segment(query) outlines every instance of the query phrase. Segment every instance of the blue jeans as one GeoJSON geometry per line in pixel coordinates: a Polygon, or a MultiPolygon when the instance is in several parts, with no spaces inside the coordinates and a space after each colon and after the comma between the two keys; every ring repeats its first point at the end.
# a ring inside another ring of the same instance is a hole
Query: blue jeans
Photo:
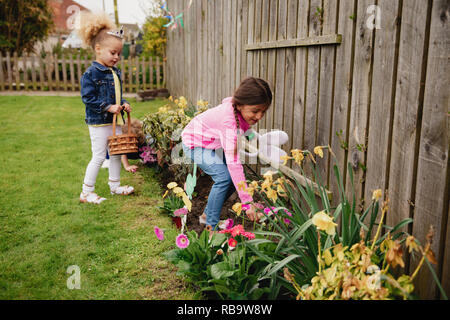
{"type": "Polygon", "coordinates": [[[187,157],[191,159],[207,174],[211,177],[214,183],[209,194],[207,205],[204,211],[207,217],[206,224],[215,229],[220,219],[220,216],[223,204],[234,192],[235,188],[228,170],[222,149],[215,150],[198,147],[190,149],[183,144],[183,150],[187,157]]]}

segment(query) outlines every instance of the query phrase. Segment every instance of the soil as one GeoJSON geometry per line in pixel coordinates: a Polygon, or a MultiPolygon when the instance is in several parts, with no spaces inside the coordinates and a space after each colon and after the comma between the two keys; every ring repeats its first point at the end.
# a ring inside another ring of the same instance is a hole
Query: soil
{"type": "MultiPolygon", "coordinates": [[[[188,215],[186,224],[187,230],[195,230],[199,235],[206,226],[199,223],[199,218],[202,214],[207,204],[209,194],[213,183],[212,179],[198,168],[197,171],[197,181],[192,200],[192,207],[191,211],[188,215]]],[[[237,192],[235,191],[225,202],[222,208],[220,220],[234,219],[234,224],[242,223],[242,218],[237,218],[236,213],[234,213],[231,209],[236,202],[240,202],[237,192]]],[[[161,189],[166,190],[167,183],[174,181],[173,174],[165,167],[160,173],[160,177],[161,189]]],[[[245,219],[244,229],[249,230],[253,230],[253,223],[245,219]]]]}

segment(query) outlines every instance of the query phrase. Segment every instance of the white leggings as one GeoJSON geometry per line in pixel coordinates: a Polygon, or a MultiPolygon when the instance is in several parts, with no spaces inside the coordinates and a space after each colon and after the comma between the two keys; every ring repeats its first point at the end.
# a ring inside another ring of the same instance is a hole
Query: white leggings
{"type": "MultiPolygon", "coordinates": [[[[87,167],[84,180],[83,188],[83,192],[93,192],[95,188],[96,179],[100,169],[106,156],[106,152],[108,148],[108,143],[107,138],[112,135],[112,125],[98,127],[88,126],[91,140],[92,158],[87,167]]],[[[109,184],[111,188],[120,185],[121,155],[110,155],[109,170],[109,184]]],[[[122,133],[120,126],[116,126],[116,135],[122,133]]]]}

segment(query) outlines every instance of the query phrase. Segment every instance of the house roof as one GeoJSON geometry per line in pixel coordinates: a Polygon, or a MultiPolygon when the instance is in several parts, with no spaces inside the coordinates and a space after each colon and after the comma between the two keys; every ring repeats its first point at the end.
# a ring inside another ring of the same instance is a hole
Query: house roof
{"type": "Polygon", "coordinates": [[[73,19],[78,11],[90,11],[90,10],[76,2],[72,0],[48,0],[48,4],[51,8],[53,12],[53,19],[54,23],[56,32],[70,33],[71,29],[69,28],[71,21],[73,24],[74,20],[73,19]]]}

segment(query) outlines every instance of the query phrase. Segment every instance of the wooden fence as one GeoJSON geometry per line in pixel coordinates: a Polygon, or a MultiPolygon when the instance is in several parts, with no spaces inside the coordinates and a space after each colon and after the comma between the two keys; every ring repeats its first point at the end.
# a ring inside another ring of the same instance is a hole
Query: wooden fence
{"type": "MultiPolygon", "coordinates": [[[[5,90],[13,90],[18,91],[22,90],[57,91],[79,91],[81,77],[85,70],[90,66],[92,62],[87,56],[73,55],[64,55],[60,56],[49,54],[44,58],[35,55],[18,57],[17,53],[10,54],[8,51],[5,56],[0,53],[0,91],[5,90]]],[[[123,89],[124,93],[134,93],[140,90],[153,89],[158,89],[165,86],[165,62],[159,58],[153,59],[151,58],[138,57],[125,60],[123,58],[116,66],[122,70],[122,75],[123,89]]]]}
{"type": "MultiPolygon", "coordinates": [[[[245,76],[252,75],[266,79],[271,84],[274,95],[273,104],[259,124],[258,129],[284,129],[291,138],[285,149],[297,148],[310,150],[317,145],[330,145],[336,156],[348,190],[351,186],[346,164],[350,162],[360,207],[365,207],[375,189],[387,190],[390,201],[387,224],[391,226],[408,217],[415,221],[405,230],[414,235],[423,243],[430,224],[436,228],[432,248],[439,263],[433,267],[449,296],[450,290],[449,157],[450,33],[449,0],[194,0],[190,6],[188,1],[168,0],[168,7],[175,17],[183,13],[184,26],[168,30],[167,59],[167,86],[172,95],[183,95],[193,102],[199,99],[205,99],[215,106],[225,97],[229,96],[245,76]]],[[[415,281],[417,291],[423,299],[441,298],[430,272],[426,266],[421,271],[415,281]]],[[[321,173],[334,195],[338,194],[331,168],[334,162],[326,155],[319,163],[321,173]]],[[[417,266],[418,259],[411,257],[405,251],[408,273],[417,266]]]]}

